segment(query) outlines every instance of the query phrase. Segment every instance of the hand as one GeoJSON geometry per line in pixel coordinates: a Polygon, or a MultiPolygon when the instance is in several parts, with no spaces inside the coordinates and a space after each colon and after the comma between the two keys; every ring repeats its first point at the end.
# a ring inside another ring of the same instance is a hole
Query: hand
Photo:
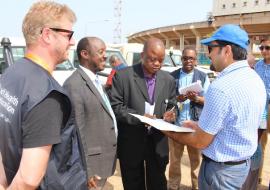
{"type": "Polygon", "coordinates": [[[181,94],[177,96],[176,97],[177,101],[180,102],[185,102],[183,101],[187,100],[187,96],[182,94],[181,94]]]}
{"type": "Polygon", "coordinates": [[[144,114],[144,116],[152,119],[156,119],[156,115],[144,114]]]}
{"type": "Polygon", "coordinates": [[[97,175],[95,175],[89,179],[88,182],[88,187],[93,188],[97,188],[97,183],[100,179],[101,181],[101,177],[97,175]]]}
{"type": "Polygon", "coordinates": [[[187,121],[183,121],[182,126],[188,128],[192,128],[190,129],[196,130],[198,127],[198,122],[193,121],[189,120],[185,120],[187,121]]]}
{"type": "Polygon", "coordinates": [[[189,100],[196,102],[197,100],[198,93],[197,93],[193,91],[189,91],[189,93],[188,91],[186,95],[189,100]]]}
{"type": "Polygon", "coordinates": [[[170,110],[165,112],[163,116],[163,120],[167,121],[168,122],[174,122],[176,119],[176,115],[174,110],[175,110],[174,106],[173,109],[170,110]]]}
{"type": "MultiPolygon", "coordinates": [[[[144,114],[144,116],[152,119],[156,119],[156,115],[144,114]]],[[[150,125],[146,124],[145,123],[145,127],[150,127],[150,125]]]]}

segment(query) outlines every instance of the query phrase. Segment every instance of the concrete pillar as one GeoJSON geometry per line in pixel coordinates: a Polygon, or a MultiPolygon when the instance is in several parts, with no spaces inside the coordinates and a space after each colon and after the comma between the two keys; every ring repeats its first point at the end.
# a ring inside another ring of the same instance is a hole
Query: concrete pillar
{"type": "Polygon", "coordinates": [[[165,40],[165,48],[168,49],[170,48],[170,41],[167,37],[165,40]]]}
{"type": "Polygon", "coordinates": [[[180,43],[179,47],[180,51],[183,51],[184,47],[185,49],[184,45],[185,37],[184,39],[184,34],[179,34],[179,45],[180,43]]]}
{"type": "Polygon", "coordinates": [[[200,52],[201,48],[201,44],[200,43],[201,37],[200,36],[196,36],[196,51],[199,52],[200,52]]]}

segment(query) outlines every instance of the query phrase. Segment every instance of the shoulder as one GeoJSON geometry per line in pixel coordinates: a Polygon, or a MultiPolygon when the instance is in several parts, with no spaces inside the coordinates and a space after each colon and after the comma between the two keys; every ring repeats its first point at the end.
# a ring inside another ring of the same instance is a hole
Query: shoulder
{"type": "Polygon", "coordinates": [[[133,74],[139,70],[141,66],[141,64],[137,64],[135,65],[129,66],[124,68],[120,70],[116,70],[115,75],[121,76],[121,78],[131,78],[129,77],[133,76],[133,74]]]}
{"type": "Polygon", "coordinates": [[[208,75],[204,72],[199,70],[200,69],[195,68],[194,70],[194,74],[198,74],[199,76],[206,77],[208,75]]]}
{"type": "Polygon", "coordinates": [[[176,70],[175,70],[169,74],[175,78],[178,78],[180,70],[182,69],[180,68],[176,70]]]}
{"type": "Polygon", "coordinates": [[[82,78],[78,69],[76,69],[71,75],[71,76],[67,78],[63,85],[64,88],[71,87],[80,87],[80,86],[82,82],[82,78]]]}
{"type": "Polygon", "coordinates": [[[174,83],[174,77],[171,75],[172,74],[166,71],[160,70],[159,72],[158,70],[158,75],[167,80],[173,81],[174,83]]]}
{"type": "Polygon", "coordinates": [[[255,69],[256,70],[262,67],[264,63],[264,60],[259,60],[255,65],[254,67],[255,69]]]}

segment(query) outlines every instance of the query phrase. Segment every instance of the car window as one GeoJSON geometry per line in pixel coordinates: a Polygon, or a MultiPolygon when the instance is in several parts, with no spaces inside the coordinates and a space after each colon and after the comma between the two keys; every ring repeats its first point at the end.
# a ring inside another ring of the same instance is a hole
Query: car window
{"type": "MultiPolygon", "coordinates": [[[[110,64],[109,63],[109,58],[111,55],[115,55],[118,56],[123,64],[127,65],[127,64],[120,51],[110,50],[106,50],[106,54],[107,58],[105,66],[105,68],[111,68],[110,64]]],[[[79,62],[77,54],[75,53],[74,55],[74,59],[73,64],[75,68],[78,68],[79,66],[79,62]]]]}
{"type": "Polygon", "coordinates": [[[176,65],[177,66],[181,66],[182,64],[181,59],[181,55],[176,55],[174,54],[171,56],[173,60],[176,65]]]}
{"type": "Polygon", "coordinates": [[[110,56],[115,55],[122,61],[120,62],[126,65],[127,65],[127,64],[122,55],[120,51],[110,50],[106,50],[106,54],[107,58],[105,67],[107,68],[111,68],[110,63],[109,65],[109,60],[110,56]]]}
{"type": "Polygon", "coordinates": [[[67,60],[62,63],[57,65],[55,70],[58,71],[62,71],[73,70],[74,68],[74,67],[70,61],[71,60],[67,60]]]}
{"type": "Polygon", "coordinates": [[[170,59],[169,55],[166,54],[163,62],[163,67],[174,67],[174,66],[171,59],[170,59]]]}
{"type": "Polygon", "coordinates": [[[131,64],[136,64],[140,62],[141,60],[141,53],[133,53],[133,63],[131,64]]]}

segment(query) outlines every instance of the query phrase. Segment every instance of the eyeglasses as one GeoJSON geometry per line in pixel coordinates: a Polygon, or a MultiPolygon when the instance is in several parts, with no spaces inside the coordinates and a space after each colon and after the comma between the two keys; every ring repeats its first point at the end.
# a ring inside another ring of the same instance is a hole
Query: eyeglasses
{"type": "Polygon", "coordinates": [[[58,28],[48,28],[56,32],[61,32],[68,33],[68,36],[67,36],[69,40],[70,41],[74,33],[75,32],[70,30],[58,28]]]}
{"type": "Polygon", "coordinates": [[[263,51],[265,49],[267,51],[269,51],[270,50],[270,46],[261,46],[259,47],[260,51],[263,51]]]}
{"type": "Polygon", "coordinates": [[[196,58],[188,56],[182,56],[182,60],[185,61],[195,61],[196,59],[196,58]]]}
{"type": "Polygon", "coordinates": [[[223,47],[226,45],[216,44],[209,44],[208,46],[208,50],[209,54],[210,54],[214,47],[223,47]]]}

